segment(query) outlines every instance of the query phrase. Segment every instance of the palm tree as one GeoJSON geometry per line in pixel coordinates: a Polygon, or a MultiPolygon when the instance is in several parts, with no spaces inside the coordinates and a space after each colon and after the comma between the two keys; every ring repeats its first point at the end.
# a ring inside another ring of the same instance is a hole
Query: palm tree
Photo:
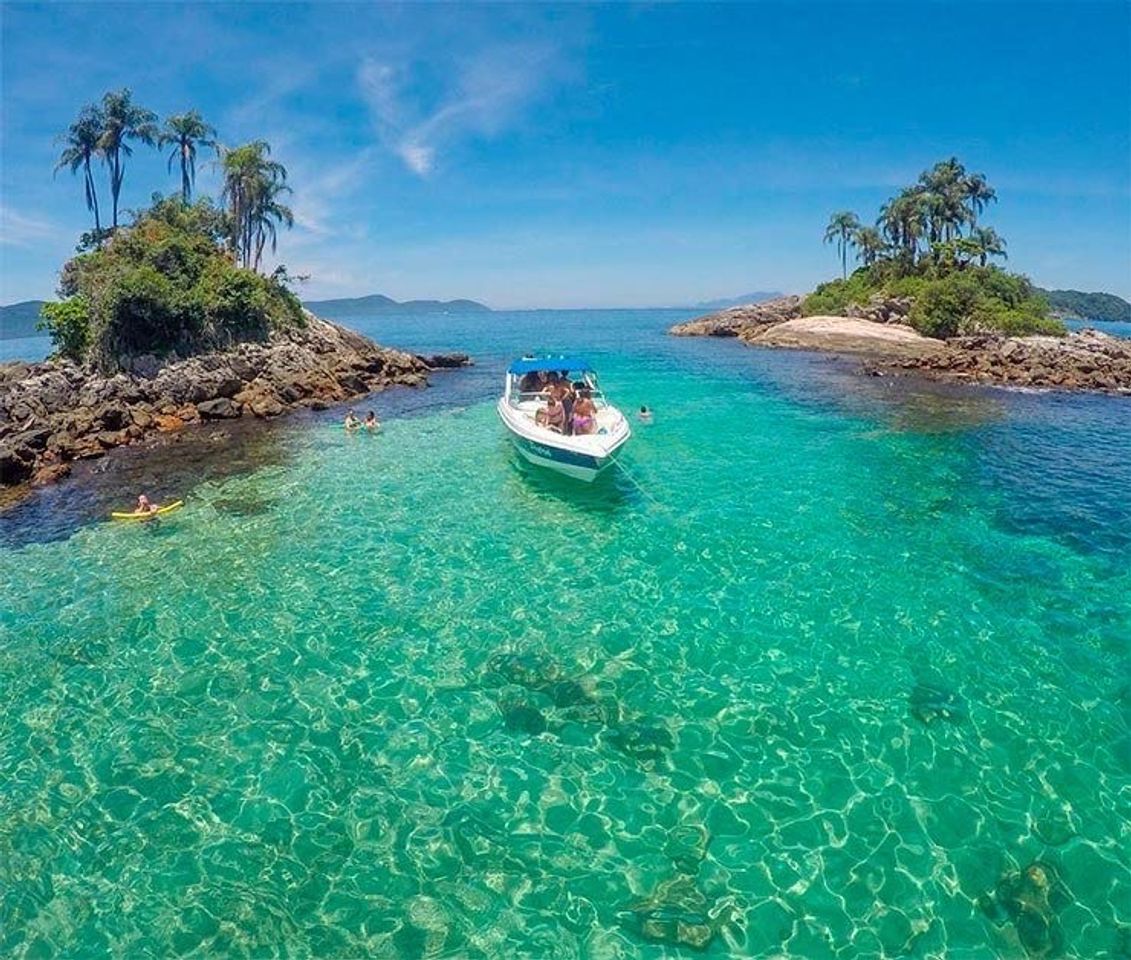
{"type": "Polygon", "coordinates": [[[971,218],[965,206],[967,181],[965,167],[955,156],[939,162],[919,176],[919,184],[923,192],[928,195],[928,203],[930,214],[929,237],[930,242],[949,241],[961,233],[962,225],[971,218]]]}
{"type": "Polygon", "coordinates": [[[977,218],[989,203],[997,199],[995,191],[990,187],[983,174],[972,174],[964,178],[962,185],[963,200],[969,205],[968,219],[972,227],[975,223],[977,218]]]}
{"type": "Polygon", "coordinates": [[[254,268],[258,272],[266,240],[270,239],[272,254],[277,250],[277,233],[276,222],[283,224],[289,229],[294,225],[293,212],[289,207],[279,203],[277,198],[283,193],[291,193],[291,188],[281,183],[264,183],[255,215],[255,245],[254,268]]]}
{"type": "Polygon", "coordinates": [[[130,89],[124,89],[104,94],[102,105],[104,125],[98,148],[109,166],[113,208],[112,227],[117,228],[119,198],[124,175],[124,158],[133,155],[128,140],[138,140],[148,145],[153,145],[157,137],[156,116],[153,112],[133,103],[130,89]]]}
{"type": "Polygon", "coordinates": [[[224,175],[223,200],[228,204],[231,223],[230,247],[233,255],[245,268],[258,270],[264,247],[269,238],[274,251],[277,238],[276,222],[289,226],[293,225],[293,215],[289,208],[279,202],[279,197],[291,190],[286,184],[287,172],[283,165],[270,159],[270,146],[264,141],[253,142],[222,152],[222,163],[224,175]]]}
{"type": "Polygon", "coordinates": [[[1006,243],[1004,239],[998,235],[992,227],[975,227],[972,232],[970,239],[976,247],[980,266],[986,267],[988,258],[995,257],[1008,258],[1005,249],[1006,243]]]}
{"type": "Polygon", "coordinates": [[[880,231],[873,227],[866,227],[860,226],[853,235],[853,244],[857,251],[857,256],[866,267],[873,265],[883,254],[888,247],[880,231]]]}
{"type": "Polygon", "coordinates": [[[75,122],[69,127],[63,141],[65,145],[55,169],[55,173],[67,166],[73,174],[83,170],[86,207],[94,214],[96,242],[100,242],[101,234],[100,217],[96,187],[91,168],[91,161],[98,151],[103,128],[103,118],[97,105],[89,105],[83,108],[75,122]]]}
{"type": "Polygon", "coordinates": [[[191,110],[186,113],[171,116],[166,119],[164,128],[157,137],[157,144],[160,149],[173,144],[168,159],[168,168],[171,172],[174,161],[179,159],[181,171],[182,191],[183,202],[187,205],[190,201],[195,179],[195,161],[198,146],[217,148],[216,130],[206,123],[196,110],[191,110]]]}
{"type": "Polygon", "coordinates": [[[919,242],[928,232],[928,211],[927,202],[922,191],[916,188],[907,188],[882,207],[877,225],[893,247],[899,250],[903,259],[908,266],[914,266],[918,255],[919,242]]]}
{"type": "Polygon", "coordinates": [[[855,233],[861,226],[860,222],[855,213],[848,211],[843,211],[832,214],[824,238],[825,243],[836,242],[839,256],[842,262],[842,278],[846,278],[847,249],[852,244],[855,233]]]}

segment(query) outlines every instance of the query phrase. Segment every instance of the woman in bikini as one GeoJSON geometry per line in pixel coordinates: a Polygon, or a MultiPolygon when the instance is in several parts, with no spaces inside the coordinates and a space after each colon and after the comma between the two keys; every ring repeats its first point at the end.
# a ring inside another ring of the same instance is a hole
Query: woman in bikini
{"type": "Polygon", "coordinates": [[[579,398],[573,406],[572,419],[573,434],[578,435],[592,434],[596,432],[596,415],[597,411],[588,390],[583,390],[579,398]]]}

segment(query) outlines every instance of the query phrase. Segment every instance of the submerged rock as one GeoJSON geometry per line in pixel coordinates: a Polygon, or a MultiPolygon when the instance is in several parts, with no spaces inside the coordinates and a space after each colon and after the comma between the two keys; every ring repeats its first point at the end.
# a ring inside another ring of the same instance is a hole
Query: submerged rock
{"type": "Polygon", "coordinates": [[[638,760],[661,760],[674,746],[674,739],[667,729],[657,724],[642,721],[621,724],[610,729],[607,735],[609,742],[619,751],[638,760]]]}
{"type": "Polygon", "coordinates": [[[561,678],[562,671],[559,665],[549,658],[533,653],[501,653],[493,656],[488,662],[484,671],[485,679],[497,685],[512,684],[539,691],[547,689],[561,678]]]}
{"type": "Polygon", "coordinates": [[[651,896],[628,904],[621,912],[621,919],[625,926],[638,936],[648,941],[701,951],[706,950],[725,925],[730,922],[734,912],[733,907],[708,900],[689,875],[679,875],[659,883],[651,896]]]}
{"type": "Polygon", "coordinates": [[[267,513],[274,505],[275,499],[249,495],[225,497],[215,501],[211,504],[217,511],[234,516],[245,517],[255,516],[267,513]]]}
{"type": "Polygon", "coordinates": [[[915,685],[909,696],[909,704],[912,715],[926,726],[938,720],[954,724],[961,723],[967,719],[966,708],[960,696],[956,693],[936,684],[919,682],[915,685]]]}
{"type": "Polygon", "coordinates": [[[556,707],[563,708],[577,706],[590,702],[591,698],[587,691],[577,682],[573,680],[560,680],[552,683],[546,688],[545,692],[550,698],[556,707]]]}
{"type": "Polygon", "coordinates": [[[506,729],[512,732],[535,736],[546,731],[547,727],[547,720],[539,709],[528,704],[521,703],[510,705],[501,705],[500,708],[502,712],[506,729]]]}
{"type": "Polygon", "coordinates": [[[978,902],[984,914],[997,924],[1012,923],[1022,946],[1030,958],[1052,958],[1060,955],[1064,947],[1063,933],[1057,921],[1057,912],[1071,903],[1071,898],[1052,865],[1042,861],[1035,861],[1020,871],[1007,874],[999,881],[992,894],[985,895],[978,902]]]}

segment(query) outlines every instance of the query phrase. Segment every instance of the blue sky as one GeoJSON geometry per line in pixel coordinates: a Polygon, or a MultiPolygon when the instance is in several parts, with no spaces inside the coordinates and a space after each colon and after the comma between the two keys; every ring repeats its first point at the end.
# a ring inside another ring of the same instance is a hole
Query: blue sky
{"type": "MultiPolygon", "coordinates": [[[[680,304],[755,290],[803,291],[839,271],[835,252],[820,242],[830,211],[849,208],[870,220],[885,199],[937,160],[954,154],[996,186],[1001,200],[983,218],[1008,239],[1011,266],[1047,286],[1131,293],[1131,3],[1077,2],[644,4],[603,6],[270,4],[4,4],[0,137],[0,302],[52,296],[58,267],[89,223],[79,178],[51,172],[59,149],[54,140],[86,103],[121,85],[162,116],[196,106],[230,145],[264,137],[290,171],[297,226],[281,238],[278,257],[295,273],[312,274],[302,296],[472,297],[498,307],[680,304]]],[[[127,168],[122,204],[134,207],[179,185],[156,152],[140,147],[127,168]]],[[[198,190],[216,193],[216,176],[206,161],[198,174],[198,190]]]]}

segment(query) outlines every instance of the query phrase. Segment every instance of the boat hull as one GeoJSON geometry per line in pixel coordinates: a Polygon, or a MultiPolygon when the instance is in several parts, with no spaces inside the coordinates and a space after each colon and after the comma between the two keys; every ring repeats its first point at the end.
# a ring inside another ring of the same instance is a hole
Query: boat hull
{"type": "Polygon", "coordinates": [[[602,458],[560,449],[512,434],[512,441],[522,457],[532,464],[549,469],[586,482],[591,482],[614,461],[609,457],[602,458]]]}
{"type": "Polygon", "coordinates": [[[500,401],[497,410],[519,454],[530,463],[585,482],[591,482],[614,463],[614,454],[628,438],[629,433],[626,429],[623,435],[616,438],[611,445],[592,452],[576,449],[575,438],[561,438],[563,443],[557,444],[540,429],[535,435],[508,406],[505,401],[500,401]]]}

